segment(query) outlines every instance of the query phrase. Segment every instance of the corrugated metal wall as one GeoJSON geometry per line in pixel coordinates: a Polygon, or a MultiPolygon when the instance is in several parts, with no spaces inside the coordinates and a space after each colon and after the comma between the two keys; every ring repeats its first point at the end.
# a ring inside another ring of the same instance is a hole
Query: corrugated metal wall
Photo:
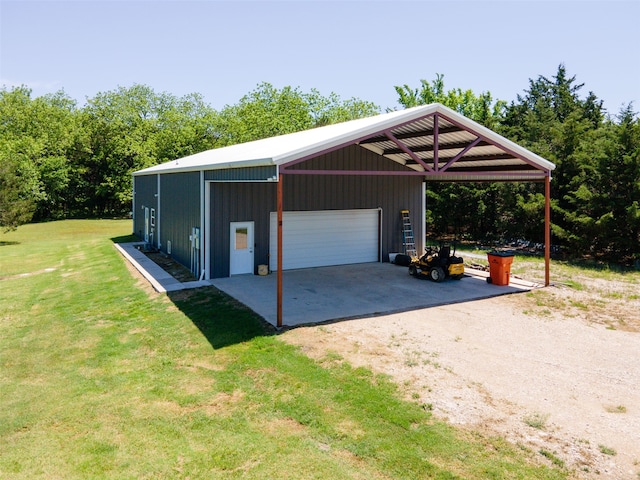
{"type": "Polygon", "coordinates": [[[189,238],[193,227],[200,227],[201,219],[200,172],[189,172],[187,173],[174,173],[162,175],[160,185],[160,234],[161,250],[167,253],[167,243],[171,240],[171,256],[189,268],[191,260],[191,243],[189,238]]]}
{"type": "MultiPolygon", "coordinates": [[[[421,217],[422,203],[422,178],[409,176],[349,176],[327,175],[284,175],[284,210],[293,211],[375,208],[383,208],[383,260],[387,260],[389,252],[402,252],[402,242],[400,209],[410,209],[416,239],[422,238],[424,221],[421,217]]],[[[211,210],[212,214],[211,233],[211,274],[213,278],[229,276],[229,223],[237,221],[255,221],[255,270],[259,264],[268,264],[269,243],[269,213],[276,210],[276,183],[213,183],[211,189],[211,210]]],[[[357,146],[352,146],[300,164],[295,168],[332,170],[343,169],[403,170],[402,166],[357,146]]]]}
{"type": "Polygon", "coordinates": [[[209,181],[265,181],[271,179],[275,179],[277,174],[277,166],[264,166],[260,167],[234,168],[204,171],[205,180],[209,181]]]}
{"type": "Polygon", "coordinates": [[[149,207],[157,210],[157,174],[141,176],[133,176],[134,188],[133,223],[133,232],[140,240],[144,240],[145,218],[144,208],[149,207]]]}
{"type": "MultiPolygon", "coordinates": [[[[285,178],[284,190],[285,194],[284,210],[305,210],[369,208],[381,207],[383,211],[383,256],[386,262],[389,252],[402,252],[402,223],[399,210],[410,209],[416,242],[423,237],[424,219],[422,219],[422,176],[338,176],[290,175],[285,178]]],[[[404,171],[405,167],[361,147],[354,145],[294,166],[301,169],[348,170],[387,170],[404,171]]]]}
{"type": "Polygon", "coordinates": [[[276,208],[276,183],[211,183],[210,209],[211,213],[211,278],[229,277],[230,231],[230,222],[253,221],[255,230],[254,236],[255,240],[254,257],[256,271],[259,264],[268,264],[269,244],[269,212],[276,208]]]}

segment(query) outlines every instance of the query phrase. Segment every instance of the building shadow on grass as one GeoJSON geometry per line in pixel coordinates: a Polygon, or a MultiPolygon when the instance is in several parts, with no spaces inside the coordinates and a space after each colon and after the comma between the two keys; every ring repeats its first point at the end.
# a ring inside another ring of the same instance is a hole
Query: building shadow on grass
{"type": "Polygon", "coordinates": [[[138,235],[132,234],[127,234],[129,235],[124,235],[110,238],[111,241],[116,244],[121,243],[126,243],[137,242],[141,241],[139,237],[136,236],[138,235]]]}
{"type": "Polygon", "coordinates": [[[231,345],[244,342],[260,336],[269,336],[276,333],[275,328],[246,306],[212,286],[173,292],[168,292],[167,295],[177,308],[186,315],[207,339],[214,349],[219,349],[231,345]]]}
{"type": "MultiPolygon", "coordinates": [[[[262,318],[249,308],[213,286],[201,286],[197,288],[189,288],[166,292],[167,296],[181,312],[185,314],[202,333],[214,349],[223,348],[227,346],[248,341],[256,337],[272,335],[276,330],[262,318]]],[[[156,257],[146,255],[168,275],[175,276],[169,257],[159,263],[156,257]]],[[[122,244],[140,242],[136,235],[125,235],[109,239],[115,244],[122,244]]],[[[135,258],[126,255],[125,260],[133,264],[137,270],[140,266],[135,258]]],[[[179,265],[174,259],[173,264],[179,265]]]]}
{"type": "Polygon", "coordinates": [[[14,241],[0,241],[0,246],[9,246],[16,245],[20,244],[20,242],[14,241]]]}

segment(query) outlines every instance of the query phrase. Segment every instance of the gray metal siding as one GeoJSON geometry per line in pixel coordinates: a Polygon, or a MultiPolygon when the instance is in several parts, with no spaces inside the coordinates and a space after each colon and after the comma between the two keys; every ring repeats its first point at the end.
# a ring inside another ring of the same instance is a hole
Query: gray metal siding
{"type": "Polygon", "coordinates": [[[133,223],[133,233],[138,236],[140,240],[144,240],[144,219],[145,221],[144,208],[147,207],[157,209],[157,174],[152,175],[138,176],[133,177],[134,187],[133,223]]]}
{"type": "MultiPolygon", "coordinates": [[[[160,207],[160,234],[161,250],[167,253],[167,242],[171,240],[171,256],[189,268],[191,260],[191,243],[189,238],[193,227],[201,227],[201,221],[200,172],[189,172],[186,173],[161,174],[160,191],[161,202],[160,207]]],[[[200,235],[204,234],[202,227],[200,235]]]]}
{"type": "Polygon", "coordinates": [[[216,181],[267,181],[276,177],[277,173],[277,166],[264,166],[262,167],[233,168],[214,170],[208,170],[204,172],[205,180],[216,181]]]}
{"type": "Polygon", "coordinates": [[[276,210],[276,183],[212,183],[211,188],[211,203],[210,207],[211,215],[211,278],[229,277],[230,229],[230,222],[254,221],[254,273],[257,273],[257,266],[261,264],[268,264],[269,246],[269,212],[276,210]]]}
{"type": "MultiPolygon", "coordinates": [[[[399,210],[410,209],[416,239],[422,238],[424,221],[421,217],[422,203],[422,177],[399,176],[284,175],[284,210],[301,211],[383,208],[382,238],[383,248],[382,255],[386,262],[389,252],[402,252],[402,225],[399,210]]],[[[225,277],[229,275],[229,223],[237,221],[255,221],[255,271],[259,264],[268,264],[269,242],[269,213],[276,210],[276,183],[213,183],[211,187],[211,278],[225,277]]],[[[297,168],[310,169],[344,169],[403,170],[403,167],[370,151],[357,146],[352,146],[303,163],[297,168]]]]}

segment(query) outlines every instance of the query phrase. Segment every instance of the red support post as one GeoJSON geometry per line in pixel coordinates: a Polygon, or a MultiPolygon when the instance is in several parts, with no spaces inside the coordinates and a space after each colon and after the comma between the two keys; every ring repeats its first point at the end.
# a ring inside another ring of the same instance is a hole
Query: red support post
{"type": "Polygon", "coordinates": [[[277,327],[282,327],[283,311],[283,290],[282,286],[283,282],[282,276],[283,230],[283,181],[284,175],[280,174],[277,185],[277,265],[277,327]]]}
{"type": "Polygon", "coordinates": [[[435,113],[433,119],[434,122],[433,127],[433,155],[434,165],[433,169],[437,172],[439,171],[439,117],[438,113],[435,113]]]}
{"type": "Polygon", "coordinates": [[[545,287],[550,286],[550,253],[551,249],[550,220],[550,171],[545,178],[545,220],[544,224],[545,232],[545,287]]]}

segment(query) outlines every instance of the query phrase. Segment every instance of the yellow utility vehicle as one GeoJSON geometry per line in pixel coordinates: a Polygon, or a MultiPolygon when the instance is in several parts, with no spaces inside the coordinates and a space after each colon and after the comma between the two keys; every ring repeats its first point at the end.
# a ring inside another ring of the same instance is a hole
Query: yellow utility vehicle
{"type": "Polygon", "coordinates": [[[427,247],[425,254],[416,260],[412,261],[409,267],[409,274],[416,277],[422,278],[426,277],[435,282],[441,282],[448,277],[459,281],[464,275],[464,267],[463,258],[455,256],[455,247],[452,255],[451,251],[451,247],[445,244],[440,246],[439,248],[431,246],[427,247]]]}

